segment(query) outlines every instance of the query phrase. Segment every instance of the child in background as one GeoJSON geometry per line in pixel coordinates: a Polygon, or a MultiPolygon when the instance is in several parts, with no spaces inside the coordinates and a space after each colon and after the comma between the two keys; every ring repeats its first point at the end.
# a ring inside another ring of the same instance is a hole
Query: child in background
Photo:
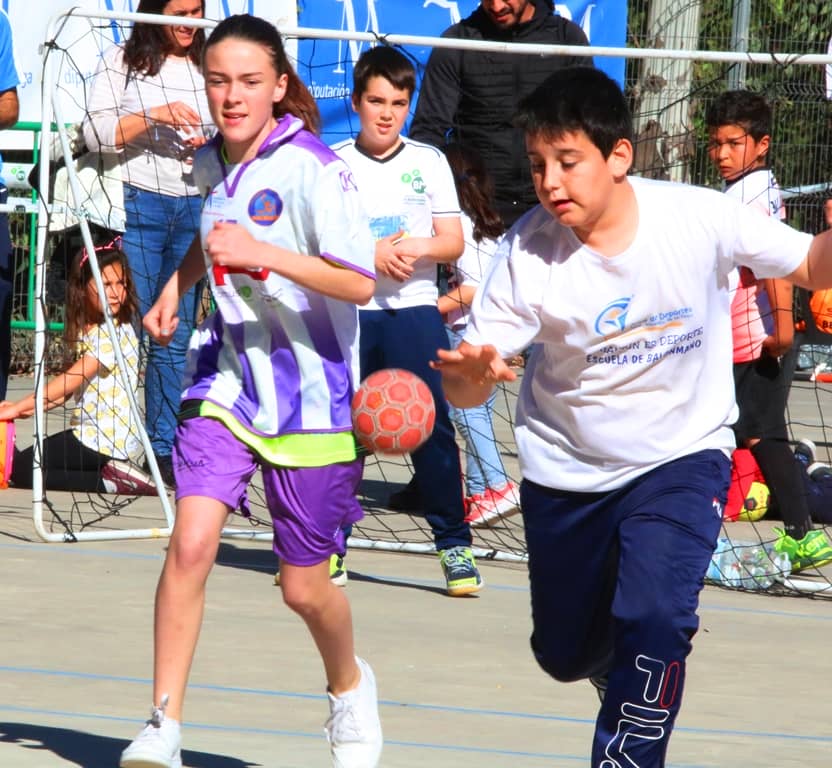
{"type": "MultiPolygon", "coordinates": [[[[71,428],[46,437],[43,442],[42,467],[46,489],[94,493],[157,494],[152,478],[129,462],[142,449],[126,389],[138,390],[138,340],[133,324],[136,320],[137,306],[130,269],[121,247],[121,238],[117,239],[96,249],[93,257],[97,260],[108,303],[107,309],[103,307],[93,275],[88,252],[83,248],[73,261],[67,283],[65,330],[65,348],[73,353],[74,360],[65,371],[47,382],[44,395],[44,409],[49,410],[62,405],[73,396],[77,399],[71,418],[71,428]],[[105,310],[112,316],[117,338],[112,339],[105,323],[105,310]],[[116,357],[116,345],[120,351],[126,367],[122,369],[116,357]]],[[[10,482],[17,488],[32,488],[34,446],[23,450],[15,449],[10,482]]],[[[6,421],[32,416],[35,411],[35,393],[16,402],[0,402],[0,420],[6,421]]]]}
{"type": "MultiPolygon", "coordinates": [[[[740,415],[733,427],[738,445],[751,451],[768,485],[773,505],[783,517],[784,529],[777,529],[776,551],[788,554],[794,572],[832,562],[832,546],[822,530],[813,530],[800,466],[796,464],[788,441],[786,410],[790,384],[781,359],[791,349],[794,333],[792,285],[784,280],[758,279],[748,267],[741,267],[731,275],[733,292],[731,310],[735,390],[740,415]]],[[[725,193],[768,215],[784,221],[785,213],[778,186],[769,167],[768,157],[771,141],[771,109],[763,95],[744,90],[721,93],[711,104],[705,117],[709,136],[709,156],[726,183],[725,193]]]]}
{"type": "Polygon", "coordinates": [[[560,681],[591,679],[604,694],[595,726],[591,764],[662,767],[683,695],[686,663],[698,625],[698,598],[721,527],[735,439],[731,427],[737,414],[732,382],[728,281],[730,273],[742,264],[761,277],[783,277],[809,289],[832,286],[832,231],[812,238],[712,190],[629,176],[633,156],[632,121],[622,89],[599,69],[573,66],[556,72],[520,105],[516,123],[523,129],[539,206],[526,213],[505,236],[475,296],[464,340],[456,350],[437,352],[448,400],[462,408],[486,401],[496,383],[517,378],[504,361],[532,344],[518,397],[515,430],[522,475],[521,504],[527,549],[533,628],[531,646],[541,668],[560,681]]]}
{"type": "Polygon", "coordinates": [[[810,513],[814,522],[824,525],[832,525],[832,467],[828,464],[818,460],[816,444],[811,440],[804,438],[799,440],[794,449],[794,455],[803,470],[802,477],[808,498],[810,513]]]}
{"type": "Polygon", "coordinates": [[[181,767],[180,724],[188,677],[202,621],[207,578],[214,564],[225,519],[234,508],[246,509],[246,487],[259,467],[274,528],[273,547],[281,562],[282,600],[303,619],[320,653],[325,671],[330,714],[326,727],[333,767],[376,768],[383,747],[375,680],[369,664],[355,656],[352,618],[348,598],[329,579],[330,556],[344,548],[343,527],[363,517],[355,494],[363,472],[352,432],[350,402],[358,381],[358,305],[370,300],[375,279],[369,230],[349,168],[316,137],[319,115],[313,98],[292,67],[277,29],[263,18],[233,14],[216,25],[205,46],[204,67],[209,108],[220,133],[195,156],[194,175],[204,195],[200,234],[144,319],[145,329],[162,345],[174,336],[180,297],[207,272],[217,309],[193,336],[173,455],[176,480],[176,519],[156,593],[153,704],[151,720],[122,754],[120,768],[181,767]]]}
{"type": "Polygon", "coordinates": [[[459,206],[451,170],[441,150],[401,136],[416,83],[416,72],[408,57],[388,45],[380,45],[364,51],[354,67],[352,105],[361,122],[358,137],[335,144],[332,149],[350,166],[376,242],[374,252],[378,282],[371,302],[359,311],[361,379],[380,369],[390,367],[406,369],[422,378],[431,390],[436,404],[436,420],[432,436],[412,455],[415,482],[425,519],[430,523],[449,595],[460,596],[479,591],[483,583],[471,549],[471,529],[465,518],[459,453],[439,374],[429,366],[437,347],[448,347],[448,339],[438,307],[437,265],[457,260],[464,249],[459,206]]]}
{"type": "MultiPolygon", "coordinates": [[[[479,155],[472,149],[455,143],[445,146],[444,151],[453,174],[462,212],[461,219],[465,248],[458,261],[442,265],[446,271],[448,291],[438,298],[438,308],[444,318],[451,348],[456,348],[463,337],[472,299],[505,228],[493,200],[493,182],[479,155]]],[[[474,527],[492,524],[519,511],[518,488],[506,475],[493,430],[492,413],[497,394],[496,389],[484,404],[466,409],[450,407],[450,417],[466,444],[465,472],[467,520],[474,527]]]]}

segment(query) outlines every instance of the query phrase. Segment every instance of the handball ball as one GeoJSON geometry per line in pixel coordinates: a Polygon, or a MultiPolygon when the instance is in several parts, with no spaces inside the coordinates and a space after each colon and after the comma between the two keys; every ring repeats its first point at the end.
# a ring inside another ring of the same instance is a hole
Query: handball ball
{"type": "Polygon", "coordinates": [[[433,430],[435,419],[435,404],[430,390],[423,380],[411,372],[401,369],[392,368],[377,371],[368,376],[360,385],[352,399],[352,423],[357,440],[369,451],[390,454],[404,454],[414,451],[429,438],[433,430]]]}

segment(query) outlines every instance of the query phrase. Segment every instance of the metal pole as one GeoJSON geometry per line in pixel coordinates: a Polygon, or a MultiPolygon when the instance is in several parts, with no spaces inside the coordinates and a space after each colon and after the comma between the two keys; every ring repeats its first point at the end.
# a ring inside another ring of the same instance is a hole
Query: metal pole
{"type": "MultiPolygon", "coordinates": [[[[748,45],[751,9],[751,0],[734,0],[733,4],[732,23],[731,46],[732,50],[743,53],[748,51],[748,45]]],[[[745,88],[747,64],[743,61],[732,65],[728,71],[728,90],[737,90],[745,88]]]]}

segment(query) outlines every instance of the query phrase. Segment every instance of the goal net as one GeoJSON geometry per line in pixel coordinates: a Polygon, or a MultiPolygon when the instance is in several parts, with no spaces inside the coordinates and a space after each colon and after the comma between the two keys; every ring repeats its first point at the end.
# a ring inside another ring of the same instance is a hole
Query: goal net
{"type": "MultiPolygon", "coordinates": [[[[625,60],[623,86],[634,111],[637,131],[635,174],[717,187],[720,183],[707,158],[704,113],[715,96],[729,87],[747,87],[765,94],[774,109],[773,168],[785,196],[789,224],[812,233],[823,229],[823,200],[832,194],[832,123],[826,98],[823,65],[832,62],[819,48],[802,55],[737,54],[736,48],[703,46],[700,25],[688,17],[696,3],[667,19],[640,19],[643,28],[630,31],[631,42],[639,45],[626,50],[588,49],[598,63],[615,56],[625,60]]],[[[166,490],[158,497],[122,497],[104,493],[54,492],[35,480],[35,521],[42,536],[62,540],[88,537],[166,535],[172,522],[171,499],[166,490]]],[[[307,83],[321,80],[321,72],[338,73],[344,87],[321,90],[322,113],[334,121],[324,125],[325,137],[333,142],[356,130],[349,101],[353,62],[366,46],[383,43],[397,46],[415,62],[420,75],[432,45],[464,46],[464,42],[356,31],[335,36],[325,31],[295,28],[282,30],[297,58],[297,71],[307,83]]],[[[89,50],[104,51],[116,39],[124,39],[134,14],[73,17],[71,23],[59,24],[44,57],[44,112],[60,126],[54,157],[72,166],[72,148],[61,115],[85,109],[84,94],[92,73],[85,67],[89,50]]],[[[95,247],[97,217],[80,192],[40,217],[36,290],[39,303],[36,354],[36,384],[41,387],[63,353],[53,324],[61,319],[60,288],[69,248],[95,247]],[[54,222],[68,211],[80,219],[77,230],[58,232],[54,222]]],[[[789,365],[795,370],[789,396],[788,421],[792,445],[805,438],[815,443],[818,463],[832,463],[827,425],[832,407],[832,385],[823,374],[832,370],[832,334],[810,314],[806,295],[795,303],[798,332],[789,365]]],[[[359,498],[367,516],[353,528],[351,546],[418,552],[433,552],[433,534],[421,512],[391,510],[389,497],[407,484],[413,472],[408,458],[368,455],[359,498]]],[[[521,516],[515,513],[473,530],[476,555],[517,562],[526,558],[521,516]]],[[[514,482],[520,482],[513,428],[515,402],[524,370],[517,360],[518,383],[499,388],[492,421],[503,467],[514,482]]],[[[724,524],[723,537],[737,544],[737,552],[750,545],[771,545],[781,524],[774,509],[759,519],[724,524]]],[[[798,574],[778,573],[775,588],[784,593],[832,596],[831,569],[808,569],[798,574]]],[[[232,519],[226,535],[269,537],[272,530],[258,479],[250,490],[251,517],[232,519]]],[[[35,444],[67,426],[68,412],[58,409],[35,417],[35,444]]],[[[504,44],[494,49],[511,56],[525,51],[504,44]]],[[[540,45],[534,52],[550,56],[558,50],[540,45]]],[[[143,391],[140,387],[134,400],[143,414],[143,391]]],[[[48,155],[50,131],[46,129],[43,147],[48,155]]],[[[464,441],[459,440],[463,468],[466,461],[464,441]]],[[[148,471],[159,481],[151,458],[148,471]]],[[[41,475],[35,451],[35,478],[41,475]]],[[[821,519],[815,525],[832,535],[821,519]]],[[[40,176],[44,187],[49,179],[48,171],[40,176]]]]}

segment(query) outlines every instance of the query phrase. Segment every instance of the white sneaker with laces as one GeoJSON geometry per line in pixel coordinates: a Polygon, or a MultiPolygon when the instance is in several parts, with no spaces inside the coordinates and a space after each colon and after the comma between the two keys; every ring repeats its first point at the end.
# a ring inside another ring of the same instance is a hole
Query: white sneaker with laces
{"type": "Polygon", "coordinates": [[[168,695],[163,695],[160,706],[151,708],[151,716],[144,728],[122,753],[119,768],[182,768],[181,749],[181,734],[179,722],[165,716],[165,711],[168,701],[168,695]]]}
{"type": "Polygon", "coordinates": [[[356,688],[337,696],[328,693],[331,714],[325,726],[327,737],[330,742],[333,768],[374,768],[378,766],[383,744],[382,730],[378,712],[377,691],[374,674],[368,663],[357,657],[355,658],[362,676],[356,688]]]}

